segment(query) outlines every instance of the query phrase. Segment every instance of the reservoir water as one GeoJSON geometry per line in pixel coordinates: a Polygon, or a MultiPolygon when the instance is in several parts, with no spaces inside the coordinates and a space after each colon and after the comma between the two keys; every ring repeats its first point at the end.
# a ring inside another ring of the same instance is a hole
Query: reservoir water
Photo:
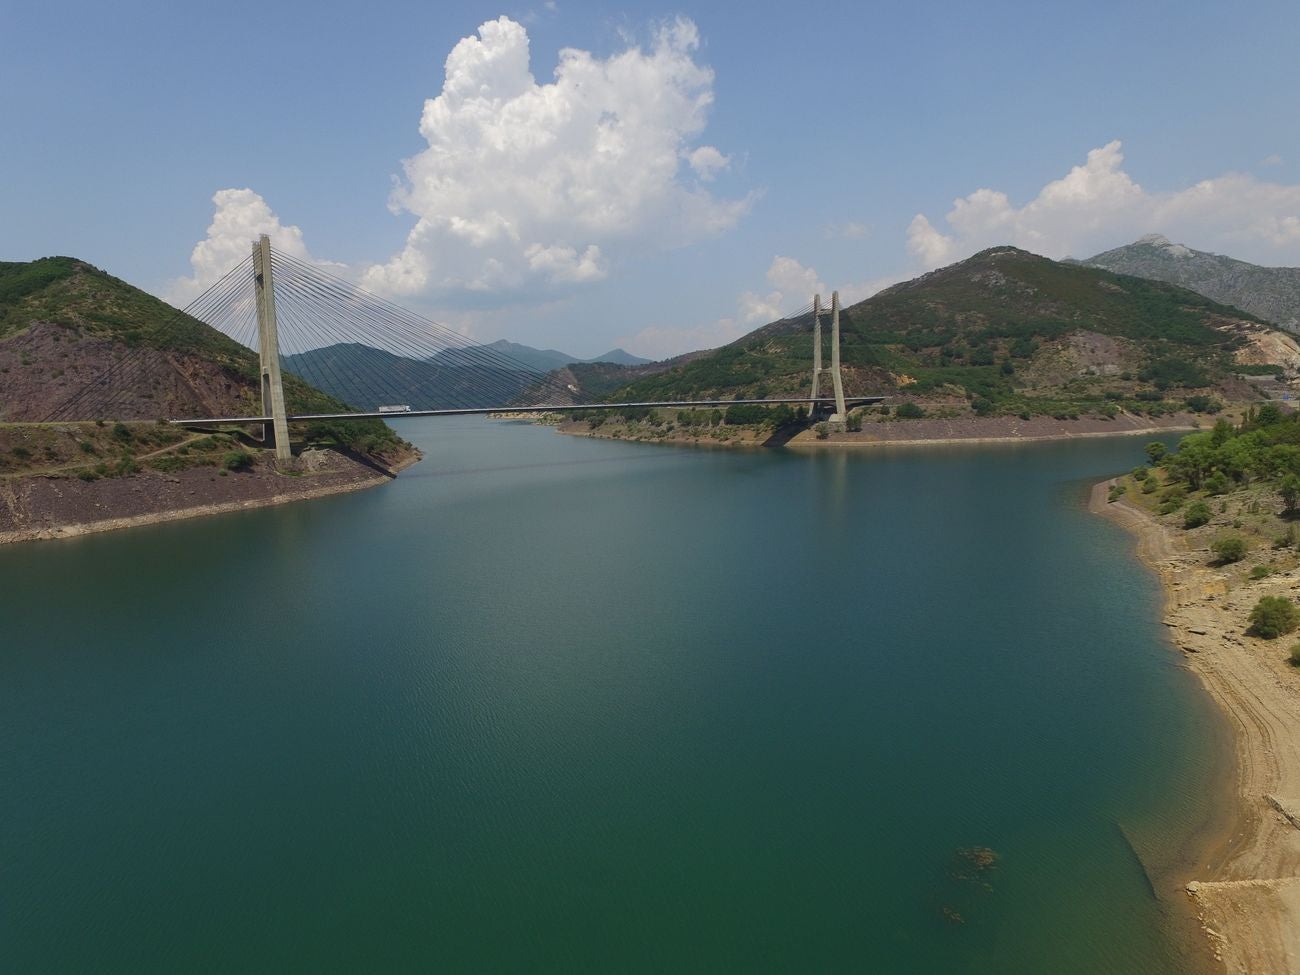
{"type": "Polygon", "coordinates": [[[0,969],[7,972],[824,971],[1031,973],[1180,972],[1190,963],[1171,931],[1178,896],[1157,873],[1208,815],[1213,777],[1222,773],[1216,716],[1161,634],[1157,581],[1131,557],[1131,539],[1084,508],[1089,483],[1141,462],[1142,439],[1093,440],[1028,447],[797,453],[708,451],[571,438],[532,425],[458,419],[402,424],[427,458],[383,488],[295,505],[57,542],[0,547],[0,969]]]}

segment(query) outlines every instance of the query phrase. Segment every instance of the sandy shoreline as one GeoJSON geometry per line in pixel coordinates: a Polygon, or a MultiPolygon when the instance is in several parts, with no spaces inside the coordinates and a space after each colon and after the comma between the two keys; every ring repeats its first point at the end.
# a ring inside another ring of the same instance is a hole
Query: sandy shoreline
{"type": "Polygon", "coordinates": [[[1207,564],[1205,554],[1190,550],[1184,537],[1124,500],[1107,504],[1108,481],[1093,487],[1089,508],[1115,521],[1136,535],[1138,557],[1158,574],[1165,592],[1164,618],[1172,642],[1185,653],[1187,664],[1228,719],[1234,733],[1235,777],[1230,821],[1221,835],[1199,856],[1187,889],[1213,951],[1230,973],[1300,973],[1300,677],[1285,659],[1290,640],[1267,641],[1244,635],[1248,612],[1260,595],[1300,596],[1300,569],[1229,589],[1226,577],[1207,564]]]}

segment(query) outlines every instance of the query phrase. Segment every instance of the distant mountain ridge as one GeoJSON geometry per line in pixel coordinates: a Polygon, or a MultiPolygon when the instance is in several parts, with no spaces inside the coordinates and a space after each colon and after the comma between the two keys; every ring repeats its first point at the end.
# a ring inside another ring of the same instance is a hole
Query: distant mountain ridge
{"type": "Polygon", "coordinates": [[[592,363],[610,363],[629,366],[643,365],[651,361],[634,355],[618,347],[594,358],[585,359],[553,349],[538,349],[530,346],[502,339],[485,345],[445,350],[429,360],[445,365],[453,361],[472,358],[481,350],[490,354],[494,361],[501,356],[518,363],[521,367],[542,372],[547,372],[575,364],[592,363]]]}
{"type": "Polygon", "coordinates": [[[1079,262],[1083,265],[1165,282],[1187,288],[1219,302],[1240,308],[1293,333],[1300,333],[1300,267],[1265,267],[1217,254],[1196,250],[1157,234],[1149,234],[1130,244],[1101,253],[1079,262]]]}

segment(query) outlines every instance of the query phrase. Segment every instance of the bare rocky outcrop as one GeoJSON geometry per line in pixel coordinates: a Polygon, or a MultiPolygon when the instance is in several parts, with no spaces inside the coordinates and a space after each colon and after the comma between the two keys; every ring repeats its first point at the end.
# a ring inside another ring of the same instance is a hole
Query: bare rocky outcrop
{"type": "Polygon", "coordinates": [[[0,422],[40,422],[57,413],[60,419],[94,419],[110,404],[112,419],[149,419],[191,416],[224,416],[254,413],[252,377],[241,377],[227,367],[199,356],[159,348],[133,347],[110,338],[85,334],[79,328],[40,321],[0,342],[0,380],[5,388],[0,400],[0,422]],[[86,398],[87,408],[96,407],[95,416],[80,414],[74,396],[88,388],[96,391],[86,398]]]}

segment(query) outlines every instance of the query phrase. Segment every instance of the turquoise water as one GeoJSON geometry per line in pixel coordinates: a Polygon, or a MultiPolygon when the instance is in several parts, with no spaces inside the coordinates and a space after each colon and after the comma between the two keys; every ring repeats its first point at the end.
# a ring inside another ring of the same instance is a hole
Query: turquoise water
{"type": "Polygon", "coordinates": [[[405,423],[427,459],[377,491],[77,540],[0,548],[0,970],[20,972],[687,971],[1176,972],[1188,963],[1167,931],[1175,895],[1157,873],[1154,892],[1123,832],[1153,864],[1174,862],[1182,839],[1206,820],[1217,720],[1161,634],[1157,582],[1132,559],[1130,539],[1083,507],[1088,483],[1141,460],[1141,438],[1004,448],[838,452],[715,452],[568,438],[536,426],[469,420],[405,423]],[[972,872],[955,851],[979,845],[999,854],[994,870],[972,872]]]}

